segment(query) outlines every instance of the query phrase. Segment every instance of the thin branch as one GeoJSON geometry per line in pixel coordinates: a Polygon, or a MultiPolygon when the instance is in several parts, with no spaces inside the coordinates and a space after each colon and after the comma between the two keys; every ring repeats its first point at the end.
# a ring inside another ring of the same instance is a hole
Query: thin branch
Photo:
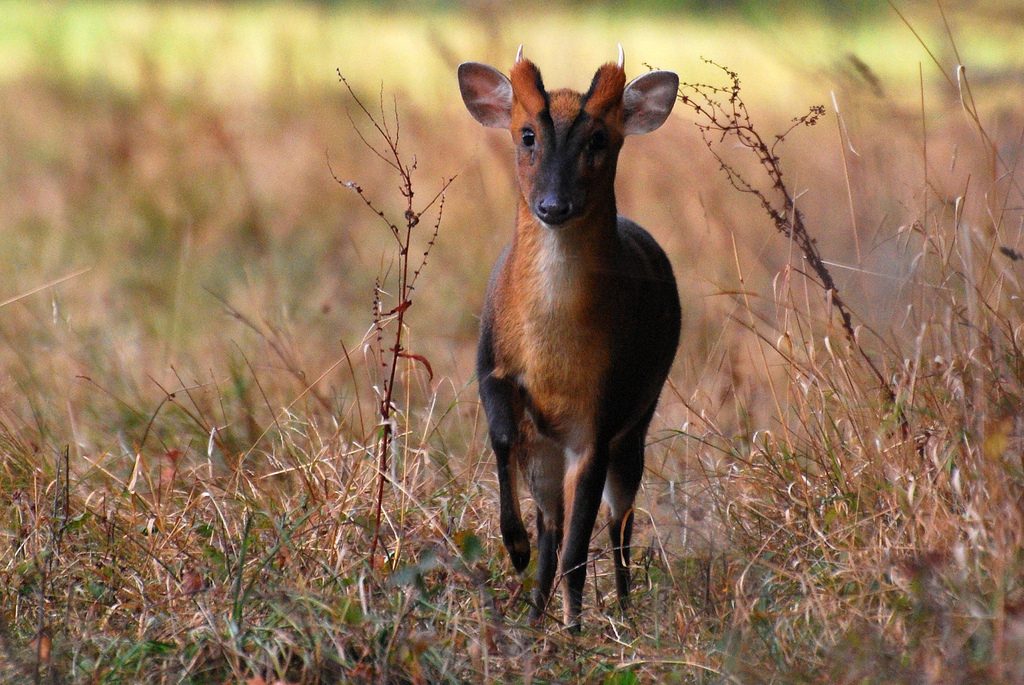
{"type": "MultiPolygon", "coordinates": [[[[796,244],[825,292],[833,308],[838,312],[842,328],[850,344],[858,353],[876,378],[888,403],[895,404],[896,393],[857,338],[853,323],[853,315],[840,293],[830,272],[806,226],[802,213],[796,205],[796,198],[787,186],[777,149],[796,128],[814,126],[826,113],[823,105],[812,106],[804,115],[794,118],[790,127],[775,135],[770,146],[754,125],[742,96],[738,73],[705,58],[707,63],[723,71],[728,81],[727,86],[694,83],[682,84],[678,99],[698,115],[697,125],[706,145],[730,183],[737,190],[755,197],[778,231],[796,244]],[[771,188],[781,199],[781,206],[768,193],[747,180],[718,152],[717,147],[731,137],[743,148],[751,152],[764,172],[771,188]]],[[[905,416],[900,412],[900,421],[905,435],[909,430],[905,416]]]]}
{"type": "Polygon", "coordinates": [[[399,360],[405,359],[421,364],[432,380],[433,372],[429,359],[404,348],[405,315],[413,303],[412,294],[417,280],[437,239],[443,214],[445,192],[454,180],[454,176],[443,181],[439,190],[419,211],[414,208],[415,191],[412,177],[419,163],[414,155],[411,164],[404,163],[400,147],[401,126],[397,98],[393,98],[393,124],[389,120],[384,105],[383,86],[378,97],[378,117],[372,114],[354,92],[350,85],[338,69],[338,75],[357,105],[379,136],[381,148],[376,147],[362,135],[350,115],[350,120],[361,141],[399,177],[399,192],[405,200],[403,222],[394,221],[370,199],[361,185],[354,181],[344,181],[333,171],[328,157],[328,166],[334,181],[358,194],[367,208],[386,225],[395,241],[397,252],[397,267],[394,276],[384,270],[384,261],[374,286],[371,312],[375,337],[375,353],[380,362],[381,379],[379,389],[378,424],[379,428],[375,522],[369,557],[372,564],[380,539],[385,481],[389,479],[388,458],[395,435],[394,402],[399,360]],[[416,228],[423,214],[431,209],[438,204],[438,215],[431,234],[424,248],[419,266],[410,273],[410,253],[416,228]],[[384,286],[390,277],[398,280],[393,295],[387,292],[384,286]],[[385,348],[385,325],[394,324],[392,338],[385,348]],[[397,300],[393,306],[385,307],[384,300],[391,297],[397,300]]]}

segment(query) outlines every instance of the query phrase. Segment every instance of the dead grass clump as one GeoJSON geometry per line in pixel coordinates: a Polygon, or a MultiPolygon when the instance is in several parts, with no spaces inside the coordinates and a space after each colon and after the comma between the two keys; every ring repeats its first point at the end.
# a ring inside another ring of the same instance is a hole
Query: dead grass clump
{"type": "MultiPolygon", "coordinates": [[[[871,329],[841,298],[823,255],[829,245],[815,241],[782,175],[776,150],[793,129],[764,142],[743,102],[737,74],[725,70],[731,84],[721,88],[699,84],[684,87],[681,102],[695,112],[706,141],[734,188],[754,195],[770,221],[792,245],[790,261],[773,295],[779,315],[768,319],[740,295],[744,324],[759,337],[766,378],[775,362],[787,369],[782,385],[772,387],[777,413],[774,428],[757,432],[746,442],[710,429],[704,437],[730,455],[721,468],[705,470],[705,478],[716,483],[716,508],[744,564],[730,582],[734,589],[731,622],[736,635],[724,654],[731,671],[754,678],[768,662],[789,679],[859,682],[864,678],[901,682],[1014,682],[1024,677],[1019,610],[1024,536],[1020,401],[1023,389],[1018,339],[1020,287],[1003,241],[1004,229],[1020,212],[1008,208],[1023,199],[1014,165],[994,157],[991,175],[972,178],[963,195],[947,203],[925,185],[925,214],[917,216],[901,239],[912,260],[903,325],[883,330],[871,329]],[[733,160],[737,149],[756,158],[743,172],[733,160]]],[[[970,101],[963,104],[982,141],[990,141],[970,101]]],[[[812,124],[824,111],[814,110],[793,125],[812,124]]]]}

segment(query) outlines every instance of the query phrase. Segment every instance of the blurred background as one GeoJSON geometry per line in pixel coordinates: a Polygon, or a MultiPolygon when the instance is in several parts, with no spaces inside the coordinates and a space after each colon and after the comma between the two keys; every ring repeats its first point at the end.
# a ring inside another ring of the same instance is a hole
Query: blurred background
{"type": "MultiPolygon", "coordinates": [[[[865,682],[899,671],[907,682],[1017,682],[1021,673],[1020,502],[1021,303],[1024,197],[1017,168],[1024,134],[1024,5],[1019,0],[706,2],[37,2],[0,0],[0,494],[6,503],[0,589],[13,631],[0,624],[1,660],[55,635],[55,661],[101,682],[137,682],[144,669],[161,669],[167,683],[205,663],[212,683],[327,661],[325,680],[386,681],[396,667],[412,682],[487,681],[496,673],[529,680],[535,666],[552,681],[591,680],[569,660],[526,659],[482,629],[503,606],[515,620],[526,586],[510,576],[497,532],[493,471],[472,370],[479,312],[490,267],[512,233],[516,195],[508,133],[480,128],[463,108],[454,73],[460,61],[482,61],[507,72],[521,43],[550,86],[583,89],[622,43],[630,78],[652,67],[677,71],[690,98],[704,85],[731,86],[720,64],[737,74],[752,123],[781,160],[786,185],[854,317],[858,343],[850,343],[798,250],[778,232],[755,197],[732,187],[715,154],[771,199],[777,197],[757,161],[730,138],[702,135],[693,102],[679,102],[665,127],[624,145],[617,183],[618,209],[653,232],[674,264],[684,308],[683,343],[651,429],[636,541],[641,651],[620,656],[618,642],[592,634],[612,676],[630,676],[621,659],[638,658],[653,682],[696,663],[725,674],[748,649],[751,683],[775,667],[812,674],[786,682],[865,682]],[[440,220],[436,203],[412,232],[412,267],[430,249],[405,316],[407,358],[400,361],[388,490],[378,489],[379,408],[395,321],[396,289],[398,253],[390,230],[363,200],[404,226],[401,178],[378,154],[384,143],[354,97],[389,130],[412,173],[415,209],[427,206],[450,177],[440,220]],[[394,588],[427,579],[434,603],[410,607],[394,588]],[[919,678],[941,655],[959,679],[919,678]],[[814,127],[793,125],[815,105],[825,112],[814,127]],[[379,534],[387,568],[366,551],[379,534]]],[[[571,642],[560,649],[589,668],[607,667],[571,642]]]]}
{"type": "MultiPolygon", "coordinates": [[[[780,133],[812,104],[827,105],[828,115],[818,127],[798,131],[781,149],[790,182],[848,300],[884,336],[899,328],[904,305],[895,295],[906,285],[913,257],[899,233],[925,203],[922,143],[927,135],[930,186],[952,202],[987,161],[961,142],[974,136],[959,103],[955,65],[969,62],[971,85],[997,149],[1011,155],[1021,132],[1024,10],[1018,2],[820,2],[458,3],[282,3],[2,2],[0,30],[0,299],[13,298],[70,275],[74,277],[0,309],[0,389],[15,420],[39,434],[104,453],[118,432],[132,429],[175,381],[238,377],[249,356],[268,385],[280,378],[292,396],[301,389],[277,359],[259,357],[267,341],[224,311],[221,299],[279,337],[298,368],[315,378],[347,349],[356,350],[370,326],[374,279],[388,270],[389,234],[354,193],[338,185],[330,173],[359,182],[382,208],[402,212],[397,181],[357,136],[369,128],[338,78],[339,70],[366,103],[400,117],[402,153],[415,161],[418,198],[432,198],[442,179],[453,175],[440,232],[410,314],[417,348],[458,392],[470,383],[479,304],[490,265],[511,232],[515,194],[507,135],[479,128],[463,109],[453,74],[458,62],[476,59],[507,70],[520,43],[542,69],[548,86],[586,87],[595,68],[623,45],[630,77],[652,66],[677,71],[685,82],[725,82],[711,59],[739,73],[745,97],[763,131],[780,133]]],[[[748,198],[731,189],[694,126],[694,112],[680,107],[662,131],[627,143],[619,171],[619,210],[648,227],[667,248],[683,290],[687,326],[676,379],[698,406],[736,421],[761,409],[762,382],[744,383],[750,361],[740,340],[750,333],[728,323],[742,268],[746,288],[772,309],[769,292],[790,251],[748,198]]],[[[326,395],[343,396],[341,372],[322,380],[326,395]]],[[[670,424],[683,421],[684,408],[666,405],[670,424]]]]}

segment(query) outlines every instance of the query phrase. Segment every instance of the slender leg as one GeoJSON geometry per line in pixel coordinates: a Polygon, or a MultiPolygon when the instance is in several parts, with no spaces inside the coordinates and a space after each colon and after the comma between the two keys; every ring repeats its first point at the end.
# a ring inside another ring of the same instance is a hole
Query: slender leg
{"type": "Polygon", "coordinates": [[[561,515],[557,516],[554,521],[545,517],[540,507],[537,507],[537,514],[538,550],[537,583],[533,592],[533,605],[530,612],[530,620],[535,623],[539,623],[542,619],[550,599],[552,587],[558,564],[558,551],[562,536],[561,515]]]}
{"type": "Polygon", "coordinates": [[[487,375],[480,381],[480,392],[487,416],[491,442],[496,458],[499,489],[500,524],[504,545],[517,572],[522,572],[527,567],[530,557],[530,544],[528,535],[522,521],[517,494],[517,468],[511,455],[518,437],[518,427],[522,414],[521,402],[517,401],[515,388],[510,382],[487,375]]]}
{"type": "Polygon", "coordinates": [[[601,501],[607,470],[607,446],[599,446],[583,453],[568,469],[565,484],[565,504],[569,520],[562,551],[561,567],[565,578],[565,624],[573,633],[580,630],[579,616],[581,612],[583,591],[585,585],[587,557],[590,539],[601,501]]]}
{"type": "Polygon", "coordinates": [[[614,560],[616,588],[620,608],[625,611],[629,606],[629,591],[631,578],[630,569],[630,546],[634,514],[631,506],[624,516],[610,517],[609,529],[614,560]]]}
{"type": "Polygon", "coordinates": [[[634,500],[642,478],[644,459],[644,445],[652,408],[646,419],[615,444],[610,458],[606,491],[610,511],[609,529],[615,568],[616,589],[620,606],[624,611],[629,606],[630,570],[630,550],[634,516],[634,500]]]}

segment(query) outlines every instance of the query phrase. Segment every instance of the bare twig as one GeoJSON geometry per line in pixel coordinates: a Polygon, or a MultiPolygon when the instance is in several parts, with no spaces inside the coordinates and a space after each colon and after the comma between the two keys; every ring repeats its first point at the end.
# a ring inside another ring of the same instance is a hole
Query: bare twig
{"type": "MultiPolygon", "coordinates": [[[[896,393],[858,340],[854,329],[852,313],[840,293],[830,272],[806,226],[803,215],[796,205],[796,199],[786,183],[777,148],[796,128],[815,125],[825,113],[825,106],[813,105],[807,113],[792,120],[791,126],[768,142],[755,127],[741,95],[740,79],[736,72],[711,60],[705,62],[722,70],[728,79],[728,85],[720,86],[698,83],[682,83],[679,100],[698,115],[697,125],[708,148],[733,187],[755,197],[778,231],[793,241],[800,250],[833,307],[839,314],[842,329],[851,345],[860,355],[877,380],[887,403],[895,407],[896,393]],[[718,152],[717,145],[730,138],[755,156],[770,185],[769,192],[749,181],[718,152]],[[770,198],[769,193],[774,194],[778,199],[770,198]]],[[[908,435],[909,429],[905,415],[896,407],[903,432],[908,435]]]]}
{"type": "Polygon", "coordinates": [[[332,176],[338,184],[356,193],[367,208],[385,224],[394,239],[397,252],[397,287],[391,296],[398,301],[388,310],[383,301],[388,296],[384,284],[388,274],[379,275],[375,283],[372,312],[382,376],[378,413],[380,433],[378,444],[378,468],[374,531],[369,557],[372,564],[379,543],[385,481],[388,477],[388,456],[395,436],[394,399],[397,368],[401,358],[421,363],[432,380],[432,366],[425,356],[411,352],[404,347],[405,316],[412,303],[414,285],[424,266],[438,235],[444,207],[444,193],[454,180],[454,175],[442,181],[440,189],[423,207],[416,209],[413,175],[417,168],[416,157],[408,164],[400,151],[400,121],[396,99],[393,104],[393,123],[389,123],[384,107],[383,89],[379,96],[379,114],[375,115],[365,106],[339,69],[338,76],[361,113],[374,129],[381,142],[379,148],[369,141],[349,115],[353,126],[362,143],[398,175],[400,193],[404,199],[405,208],[402,222],[393,220],[369,196],[363,187],[355,181],[341,179],[328,164],[332,176]],[[425,246],[419,266],[410,272],[410,254],[414,229],[419,225],[422,215],[436,205],[438,209],[432,233],[425,246]],[[384,348],[385,327],[392,323],[394,327],[388,346],[384,348]]]}

